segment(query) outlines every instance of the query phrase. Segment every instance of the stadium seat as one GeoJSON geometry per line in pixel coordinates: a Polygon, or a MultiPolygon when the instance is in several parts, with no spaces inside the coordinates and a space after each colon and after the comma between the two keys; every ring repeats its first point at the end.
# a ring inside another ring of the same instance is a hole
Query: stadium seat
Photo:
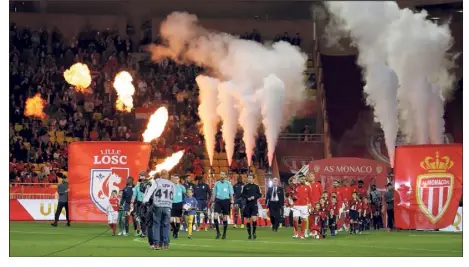
{"type": "Polygon", "coordinates": [[[65,137],[65,142],[70,143],[74,141],[74,138],[72,137],[65,137]]]}
{"type": "Polygon", "coordinates": [[[23,129],[23,125],[19,124],[15,124],[14,128],[15,132],[19,132],[23,129]]]}
{"type": "Polygon", "coordinates": [[[220,171],[221,173],[221,171],[228,172],[228,167],[224,166],[225,167],[221,166],[219,167],[220,171]]]}
{"type": "Polygon", "coordinates": [[[30,150],[30,143],[28,142],[23,142],[23,144],[28,151],[30,150]]]}
{"type": "Polygon", "coordinates": [[[210,165],[210,161],[207,159],[203,159],[202,162],[203,166],[205,166],[209,167],[210,165]]]}
{"type": "Polygon", "coordinates": [[[222,167],[228,167],[228,161],[226,160],[219,160],[218,163],[219,166],[222,167]]]}
{"type": "Polygon", "coordinates": [[[59,142],[60,144],[64,144],[63,143],[65,139],[65,135],[64,131],[56,131],[56,138],[57,142],[59,142]]]}

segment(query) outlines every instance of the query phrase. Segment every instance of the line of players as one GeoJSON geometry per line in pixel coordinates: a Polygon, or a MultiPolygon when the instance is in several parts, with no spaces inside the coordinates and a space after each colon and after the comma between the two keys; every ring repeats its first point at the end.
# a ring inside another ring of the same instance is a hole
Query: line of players
{"type": "Polygon", "coordinates": [[[331,236],[335,236],[338,228],[341,224],[339,215],[344,212],[347,220],[350,224],[350,234],[357,234],[370,229],[372,211],[370,203],[366,195],[366,190],[363,186],[363,182],[359,180],[359,187],[352,192],[350,200],[344,198],[343,193],[339,191],[338,182],[334,181],[334,187],[329,191],[322,191],[322,187],[320,183],[316,182],[312,173],[309,184],[303,174],[298,179],[294,177],[290,178],[289,185],[286,191],[285,214],[293,213],[293,223],[294,233],[293,238],[305,239],[311,233],[311,237],[317,239],[326,237],[329,228],[331,236]],[[309,231],[305,228],[309,227],[309,231]]]}

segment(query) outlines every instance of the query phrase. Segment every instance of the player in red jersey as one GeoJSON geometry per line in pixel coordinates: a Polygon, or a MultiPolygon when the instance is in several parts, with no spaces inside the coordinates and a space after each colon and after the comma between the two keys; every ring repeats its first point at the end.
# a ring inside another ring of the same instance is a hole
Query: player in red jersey
{"type": "Polygon", "coordinates": [[[358,197],[362,198],[363,197],[368,195],[367,192],[368,190],[364,187],[364,183],[361,179],[360,181],[359,179],[357,187],[354,188],[354,191],[358,193],[358,197]]]}
{"type": "Polygon", "coordinates": [[[343,180],[342,187],[342,192],[343,198],[349,200],[349,202],[352,198],[352,188],[349,184],[347,180],[343,180]]]}
{"type": "Polygon", "coordinates": [[[314,203],[318,202],[321,197],[322,191],[323,193],[323,188],[320,182],[316,182],[316,177],[314,173],[310,172],[308,175],[308,179],[307,180],[311,189],[314,203]]]}
{"type": "Polygon", "coordinates": [[[112,230],[113,234],[113,236],[116,235],[117,222],[118,218],[119,204],[120,200],[117,196],[117,192],[118,191],[114,190],[111,192],[111,196],[109,199],[109,204],[107,208],[108,222],[109,225],[112,230]]]}
{"type": "Polygon", "coordinates": [[[353,234],[357,234],[359,229],[359,216],[360,202],[357,196],[357,192],[353,192],[352,195],[352,199],[350,202],[349,217],[350,215],[350,234],[355,233],[353,234]]]}
{"type": "Polygon", "coordinates": [[[330,232],[331,232],[331,236],[335,236],[336,235],[337,225],[337,221],[339,214],[339,207],[338,202],[336,196],[332,195],[334,196],[331,196],[331,201],[328,208],[329,212],[329,219],[328,217],[330,232]]]}
{"type": "Polygon", "coordinates": [[[310,214],[308,219],[309,223],[309,228],[311,232],[313,239],[318,239],[323,237],[321,233],[321,216],[320,205],[319,203],[315,203],[313,208],[310,210],[310,214]]]}
{"type": "Polygon", "coordinates": [[[339,187],[339,183],[336,179],[334,182],[333,180],[333,187],[328,189],[328,192],[331,197],[333,193],[335,193],[337,200],[337,202],[340,208],[342,206],[343,196],[342,192],[342,188],[339,187]]]}
{"type": "Polygon", "coordinates": [[[292,208],[293,214],[294,238],[298,238],[298,229],[299,219],[301,218],[300,240],[305,238],[306,223],[309,213],[309,209],[312,202],[313,204],[312,198],[313,198],[310,186],[307,186],[305,176],[300,177],[300,183],[296,186],[294,191],[289,194],[293,202],[293,206],[292,208]]]}
{"type": "Polygon", "coordinates": [[[361,206],[361,222],[362,222],[360,231],[370,230],[371,215],[372,211],[371,206],[367,197],[365,196],[362,201],[361,206]]]}

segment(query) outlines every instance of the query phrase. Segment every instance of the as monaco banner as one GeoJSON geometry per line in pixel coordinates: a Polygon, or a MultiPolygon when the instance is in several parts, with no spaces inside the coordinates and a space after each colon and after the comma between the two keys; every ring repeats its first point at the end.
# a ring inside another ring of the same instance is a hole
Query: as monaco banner
{"type": "Polygon", "coordinates": [[[119,190],[125,187],[126,181],[129,176],[134,177],[135,183],[138,178],[139,172],[147,169],[150,156],[151,148],[150,143],[134,142],[74,142],[70,144],[68,158],[69,200],[71,220],[76,221],[107,221],[105,214],[106,209],[109,203],[109,198],[113,190],[119,190]]]}
{"type": "Polygon", "coordinates": [[[395,224],[397,228],[406,229],[443,229],[454,224],[462,194],[462,144],[449,144],[447,145],[430,145],[400,146],[396,148],[394,169],[395,183],[394,202],[395,224]]]}

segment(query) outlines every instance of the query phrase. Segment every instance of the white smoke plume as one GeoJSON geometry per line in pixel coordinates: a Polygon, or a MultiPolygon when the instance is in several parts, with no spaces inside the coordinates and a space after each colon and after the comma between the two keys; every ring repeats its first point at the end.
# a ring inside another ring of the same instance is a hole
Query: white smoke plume
{"type": "MultiPolygon", "coordinates": [[[[426,144],[430,142],[430,127],[428,117],[432,91],[434,87],[440,89],[438,95],[447,95],[452,89],[455,77],[449,71],[452,65],[448,52],[452,45],[453,41],[448,25],[438,25],[426,19],[427,15],[426,11],[415,13],[408,9],[402,9],[399,18],[388,25],[386,47],[388,54],[388,64],[397,74],[400,86],[398,94],[398,99],[401,109],[412,113],[413,120],[400,125],[403,133],[412,133],[413,142],[419,144],[426,144]]],[[[439,129],[431,128],[433,138],[440,133],[444,133],[444,123],[439,123],[433,126],[438,125],[439,129]]],[[[441,108],[438,115],[432,116],[443,118],[443,109],[441,108]]],[[[401,116],[404,120],[405,116],[401,116]]]]}
{"type": "Polygon", "coordinates": [[[442,144],[444,141],[444,135],[445,123],[443,115],[444,115],[444,100],[440,90],[437,85],[433,85],[431,89],[429,96],[428,114],[429,126],[429,133],[430,143],[435,144],[442,144]]]}
{"type": "Polygon", "coordinates": [[[235,99],[232,93],[236,88],[234,86],[231,82],[223,82],[218,85],[218,102],[217,111],[223,122],[222,127],[222,135],[225,142],[225,149],[227,154],[228,162],[229,166],[231,166],[233,154],[234,154],[234,140],[237,132],[238,126],[238,113],[235,99]]]}
{"type": "MultiPolygon", "coordinates": [[[[363,71],[363,77],[366,84],[363,89],[366,96],[366,103],[374,109],[375,121],[379,122],[384,133],[385,141],[391,164],[394,162],[394,152],[398,130],[397,90],[398,86],[398,80],[396,75],[386,64],[387,54],[385,48],[385,30],[388,24],[398,17],[399,9],[396,3],[392,2],[327,2],[326,6],[333,15],[332,20],[334,26],[327,29],[336,29],[329,32],[329,36],[334,36],[334,33],[348,33],[352,40],[352,44],[358,48],[358,63],[363,71]]],[[[332,40],[338,40],[337,36],[332,40]]]]}
{"type": "Polygon", "coordinates": [[[213,166],[213,158],[215,146],[215,138],[217,130],[218,123],[220,122],[220,118],[217,113],[217,88],[219,83],[218,79],[213,78],[206,76],[200,75],[196,78],[196,82],[199,88],[199,102],[198,112],[202,122],[202,129],[205,139],[206,146],[208,155],[209,155],[210,165],[213,166]]]}
{"type": "MultiPolygon", "coordinates": [[[[160,33],[165,45],[151,45],[147,48],[152,54],[152,59],[156,61],[168,57],[180,63],[192,63],[204,67],[216,75],[220,81],[228,81],[232,83],[234,90],[233,95],[238,101],[239,122],[244,131],[244,138],[249,164],[251,160],[250,156],[255,146],[255,138],[261,115],[260,103],[254,99],[258,89],[263,87],[264,79],[272,74],[278,77],[285,85],[285,95],[281,104],[284,113],[277,111],[270,116],[276,116],[277,120],[281,121],[283,126],[302,105],[305,88],[303,73],[306,68],[307,56],[297,48],[285,42],[275,43],[269,47],[250,40],[242,40],[229,34],[209,31],[198,24],[196,16],[183,12],[172,12],[161,25],[160,33]]],[[[275,140],[267,140],[268,143],[275,143],[275,140]]],[[[206,124],[202,118],[202,123],[206,124]]]]}
{"type": "MultiPolygon", "coordinates": [[[[438,135],[444,132],[444,125],[439,120],[430,128],[428,117],[430,111],[428,107],[432,100],[435,104],[438,100],[430,96],[432,86],[436,85],[440,90],[439,95],[446,95],[451,89],[455,79],[448,70],[453,66],[448,53],[452,43],[452,39],[448,25],[439,26],[426,19],[426,12],[414,13],[408,9],[399,10],[396,2],[364,2],[327,2],[326,6],[333,16],[332,23],[335,29],[329,33],[347,33],[352,40],[352,44],[359,48],[358,64],[363,68],[366,85],[364,89],[367,96],[367,104],[373,106],[375,118],[380,123],[384,133],[391,164],[393,160],[395,141],[398,130],[412,143],[425,144],[430,142],[429,129],[434,132],[432,139],[437,139],[438,135]]],[[[437,108],[432,110],[434,118],[443,118],[443,109],[437,108]]],[[[331,40],[338,40],[337,36],[331,40]]]]}
{"type": "Polygon", "coordinates": [[[281,130],[281,122],[278,118],[277,113],[283,113],[283,99],[285,95],[285,85],[279,78],[274,75],[270,75],[264,79],[264,84],[261,89],[257,91],[257,98],[261,104],[261,110],[263,118],[262,122],[264,126],[266,138],[269,140],[268,145],[268,156],[269,166],[272,166],[275,148],[278,140],[277,140],[281,130]]]}

